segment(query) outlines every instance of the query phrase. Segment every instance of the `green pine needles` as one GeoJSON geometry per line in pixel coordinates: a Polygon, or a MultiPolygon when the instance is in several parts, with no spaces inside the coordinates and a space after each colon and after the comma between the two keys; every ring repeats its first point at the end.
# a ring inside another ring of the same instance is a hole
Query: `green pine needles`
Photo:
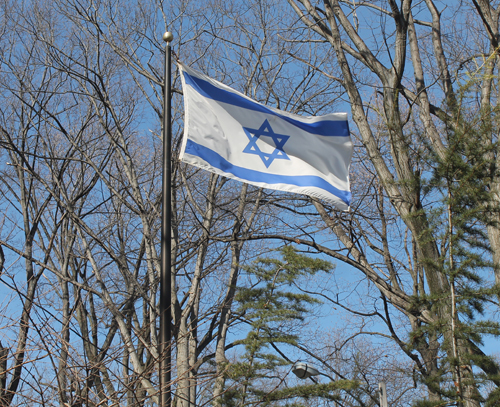
{"type": "Polygon", "coordinates": [[[298,328],[309,312],[312,306],[320,301],[295,290],[293,283],[304,277],[313,275],[319,272],[330,272],[333,268],[332,264],[326,261],[312,258],[300,253],[292,246],[285,246],[278,251],[279,256],[275,257],[261,258],[245,269],[248,285],[238,289],[236,299],[238,303],[237,314],[249,329],[247,337],[239,342],[245,349],[238,361],[229,365],[227,371],[226,389],[221,405],[231,407],[259,405],[260,406],[302,406],[306,400],[316,398],[327,400],[337,400],[339,389],[348,389],[356,387],[356,382],[342,381],[325,384],[304,381],[303,385],[295,386],[296,379],[290,380],[291,363],[296,361],[291,350],[299,341],[298,328]]]}
{"type": "Polygon", "coordinates": [[[433,374],[426,375],[424,368],[421,378],[442,400],[436,401],[425,400],[416,402],[414,406],[463,406],[481,403],[488,405],[500,405],[498,392],[488,390],[491,386],[500,384],[499,368],[492,358],[484,354],[480,349],[485,335],[500,336],[500,324],[485,317],[487,307],[498,306],[500,287],[491,282],[492,269],[499,266],[493,263],[487,231],[489,227],[499,227],[497,220],[499,209],[491,197],[490,182],[497,175],[496,160],[497,142],[491,139],[494,112],[483,112],[479,118],[464,118],[464,113],[457,110],[453,116],[460,118],[446,127],[447,148],[444,155],[438,157],[429,147],[429,162],[433,168],[423,192],[429,197],[435,197],[435,205],[427,212],[433,220],[432,227],[428,234],[430,239],[440,242],[440,256],[438,261],[426,259],[424,266],[438,269],[446,278],[448,285],[432,295],[420,295],[415,300],[415,307],[420,308],[425,304],[435,318],[431,323],[424,324],[412,332],[410,340],[416,351],[422,341],[436,344],[436,360],[433,374]]]}

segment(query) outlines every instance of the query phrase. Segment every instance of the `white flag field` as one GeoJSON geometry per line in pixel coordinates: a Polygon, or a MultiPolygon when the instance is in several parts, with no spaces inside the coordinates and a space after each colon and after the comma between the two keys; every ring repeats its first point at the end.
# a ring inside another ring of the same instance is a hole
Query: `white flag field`
{"type": "Polygon", "coordinates": [[[260,187],[303,194],[325,200],[342,210],[347,210],[352,202],[349,182],[349,169],[353,148],[350,137],[346,113],[334,113],[322,116],[306,117],[293,114],[260,104],[239,92],[196,71],[179,62],[183,88],[185,112],[184,136],[180,155],[181,161],[221,175],[260,187]]]}

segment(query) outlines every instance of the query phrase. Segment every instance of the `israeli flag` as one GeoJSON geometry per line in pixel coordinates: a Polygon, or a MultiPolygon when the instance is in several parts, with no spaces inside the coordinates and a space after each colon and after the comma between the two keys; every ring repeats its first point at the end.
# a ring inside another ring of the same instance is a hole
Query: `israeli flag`
{"type": "Polygon", "coordinates": [[[349,182],[349,169],[353,148],[350,137],[346,113],[336,113],[318,117],[302,117],[260,104],[231,88],[179,63],[183,88],[185,112],[185,128],[180,157],[182,161],[224,176],[261,187],[308,195],[333,203],[338,209],[347,210],[351,202],[349,182]]]}

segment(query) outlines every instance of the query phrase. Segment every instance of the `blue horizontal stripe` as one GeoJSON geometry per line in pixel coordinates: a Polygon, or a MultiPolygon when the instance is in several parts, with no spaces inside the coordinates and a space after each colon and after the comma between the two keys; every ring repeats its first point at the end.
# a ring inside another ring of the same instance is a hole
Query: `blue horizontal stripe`
{"type": "Polygon", "coordinates": [[[234,165],[212,150],[206,147],[196,143],[188,138],[186,146],[185,153],[201,158],[213,167],[227,173],[229,173],[243,180],[250,182],[255,182],[271,184],[285,184],[294,185],[300,187],[316,187],[324,190],[336,196],[348,205],[350,205],[351,199],[351,192],[338,189],[320,177],[309,175],[303,175],[291,176],[272,174],[258,171],[234,165]]]}
{"type": "Polygon", "coordinates": [[[266,106],[254,101],[248,99],[238,94],[220,88],[203,79],[190,75],[185,71],[183,71],[185,82],[206,98],[212,99],[216,101],[259,112],[277,116],[291,124],[309,133],[324,136],[332,136],[349,137],[349,130],[347,120],[341,120],[337,121],[331,120],[326,120],[310,123],[306,123],[280,114],[266,106]]]}

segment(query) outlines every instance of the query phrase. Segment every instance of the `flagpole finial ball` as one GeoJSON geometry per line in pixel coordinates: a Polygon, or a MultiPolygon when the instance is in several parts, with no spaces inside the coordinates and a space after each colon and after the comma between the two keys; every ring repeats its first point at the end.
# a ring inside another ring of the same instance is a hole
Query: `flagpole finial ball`
{"type": "Polygon", "coordinates": [[[163,34],[163,40],[168,43],[172,41],[173,39],[173,34],[170,32],[168,31],[163,34]]]}

